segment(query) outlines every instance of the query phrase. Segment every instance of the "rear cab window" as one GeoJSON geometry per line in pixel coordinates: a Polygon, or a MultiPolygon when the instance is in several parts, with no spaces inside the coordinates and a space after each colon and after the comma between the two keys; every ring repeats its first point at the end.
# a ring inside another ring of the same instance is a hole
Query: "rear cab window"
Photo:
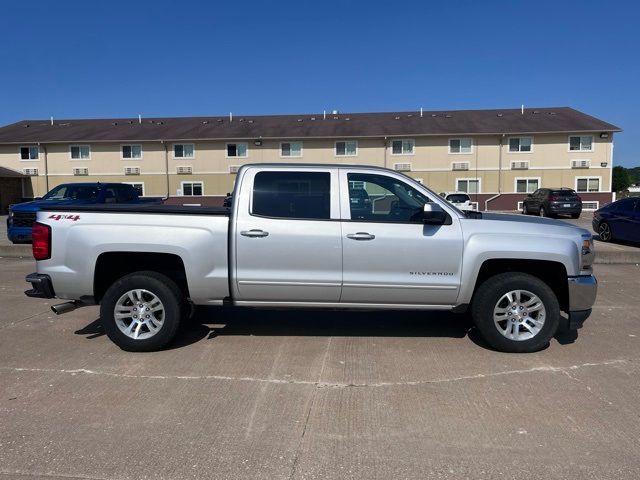
{"type": "Polygon", "coordinates": [[[313,220],[329,220],[331,216],[331,172],[287,171],[267,171],[257,172],[254,178],[250,213],[255,216],[288,219],[313,220]]]}

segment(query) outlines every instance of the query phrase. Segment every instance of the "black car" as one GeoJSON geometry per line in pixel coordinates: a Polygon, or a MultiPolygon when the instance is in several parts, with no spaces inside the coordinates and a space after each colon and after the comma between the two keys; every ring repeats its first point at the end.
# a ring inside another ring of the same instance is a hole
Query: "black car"
{"type": "Polygon", "coordinates": [[[522,213],[526,215],[535,214],[545,217],[553,217],[559,215],[569,215],[573,218],[579,218],[582,211],[582,199],[574,190],[567,188],[557,188],[553,189],[547,188],[541,188],[526,197],[523,202],[522,213]]]}
{"type": "Polygon", "coordinates": [[[600,240],[605,242],[613,240],[636,242],[640,242],[640,197],[629,197],[609,204],[595,211],[593,216],[592,225],[594,231],[598,233],[600,240]]]}

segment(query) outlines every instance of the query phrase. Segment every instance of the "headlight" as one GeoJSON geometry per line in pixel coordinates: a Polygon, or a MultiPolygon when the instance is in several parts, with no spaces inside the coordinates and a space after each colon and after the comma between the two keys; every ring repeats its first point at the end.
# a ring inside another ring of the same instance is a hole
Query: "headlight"
{"type": "Polygon", "coordinates": [[[582,267],[587,268],[591,266],[594,260],[595,254],[593,246],[593,238],[590,236],[588,239],[583,237],[581,251],[582,267]]]}

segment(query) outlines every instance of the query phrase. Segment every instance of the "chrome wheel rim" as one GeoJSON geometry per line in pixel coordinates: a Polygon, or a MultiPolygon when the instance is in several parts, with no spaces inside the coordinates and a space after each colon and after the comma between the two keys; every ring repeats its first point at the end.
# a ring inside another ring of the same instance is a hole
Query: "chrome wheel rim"
{"type": "Polygon", "coordinates": [[[544,207],[541,207],[539,212],[541,217],[545,217],[546,216],[545,213],[546,213],[544,207]]]}
{"type": "Polygon", "coordinates": [[[502,335],[511,340],[518,341],[522,341],[530,339],[536,336],[543,328],[546,318],[546,309],[543,302],[538,296],[531,292],[526,290],[513,290],[503,295],[498,301],[495,306],[493,316],[495,326],[502,335]]]}
{"type": "Polygon", "coordinates": [[[611,233],[609,225],[605,223],[604,223],[599,226],[599,227],[598,231],[600,239],[604,241],[608,241],[611,237],[611,233]]]}
{"type": "Polygon", "coordinates": [[[114,317],[116,324],[122,333],[128,337],[137,340],[142,340],[150,338],[157,334],[163,326],[165,315],[165,310],[162,302],[155,294],[147,290],[141,289],[135,289],[127,292],[120,297],[116,303],[114,310],[114,317]]]}

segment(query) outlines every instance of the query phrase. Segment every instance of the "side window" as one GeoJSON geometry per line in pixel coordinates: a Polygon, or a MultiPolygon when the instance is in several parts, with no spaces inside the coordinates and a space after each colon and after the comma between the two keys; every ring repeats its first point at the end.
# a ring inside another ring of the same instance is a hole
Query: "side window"
{"type": "Polygon", "coordinates": [[[118,203],[118,197],[116,194],[116,189],[113,187],[109,187],[105,189],[104,194],[104,203],[118,203]]]}
{"type": "Polygon", "coordinates": [[[397,223],[423,223],[423,207],[430,199],[414,188],[398,179],[384,175],[349,173],[348,178],[351,220],[362,221],[397,223]]]}
{"type": "Polygon", "coordinates": [[[251,213],[254,215],[279,218],[325,220],[330,218],[330,172],[263,171],[256,174],[254,181],[251,213]]]}
{"type": "Polygon", "coordinates": [[[126,203],[132,201],[136,198],[136,193],[133,187],[122,185],[117,187],[117,199],[119,203],[126,203]]]}

